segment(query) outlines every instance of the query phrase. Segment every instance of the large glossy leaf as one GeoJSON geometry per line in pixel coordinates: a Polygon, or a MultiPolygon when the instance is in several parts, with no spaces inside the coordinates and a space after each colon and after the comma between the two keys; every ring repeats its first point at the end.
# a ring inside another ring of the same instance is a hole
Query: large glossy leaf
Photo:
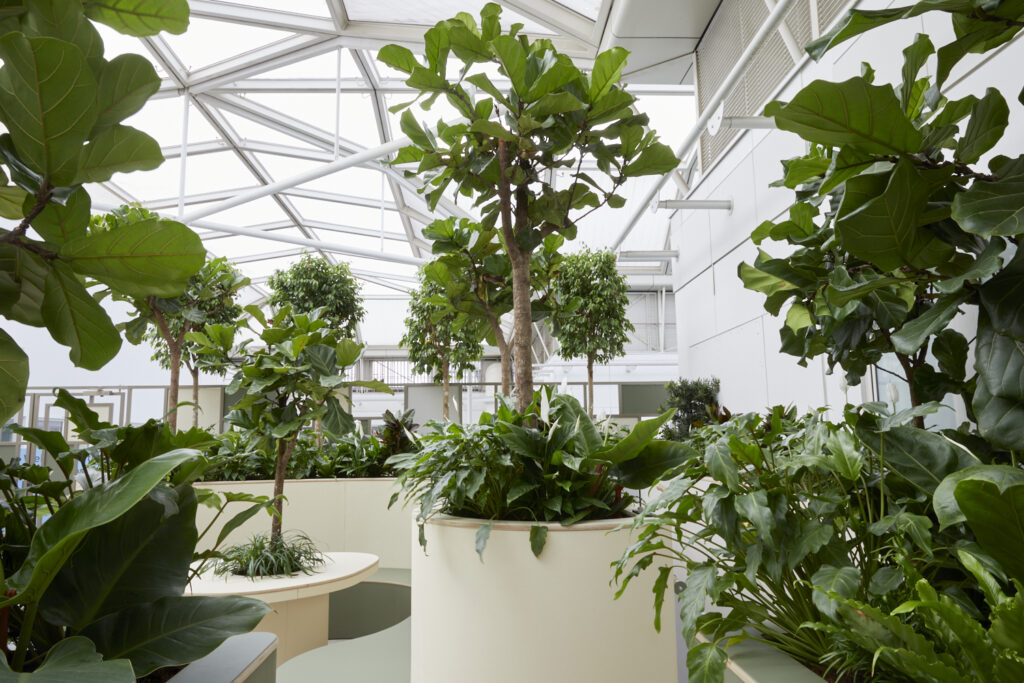
{"type": "Polygon", "coordinates": [[[728,657],[725,651],[715,643],[701,642],[688,649],[686,662],[688,673],[688,683],[720,683],[723,679],[728,657]]]}
{"type": "Polygon", "coordinates": [[[75,180],[80,149],[88,137],[96,118],[97,83],[80,49],[74,45],[55,38],[44,37],[28,38],[16,31],[0,37],[0,58],[5,64],[0,70],[0,107],[19,157],[31,170],[41,175],[55,186],[71,185],[75,180]]]}
{"type": "Polygon", "coordinates": [[[87,627],[82,634],[95,642],[97,649],[108,659],[126,658],[131,661],[137,675],[143,676],[159,668],[188,663],[209,654],[230,636],[251,631],[271,608],[260,600],[242,597],[167,596],[151,603],[131,606],[109,615],[87,627]]]}
{"type": "Polygon", "coordinates": [[[889,471],[886,477],[886,487],[900,495],[915,496],[923,494],[930,497],[944,478],[954,472],[980,463],[973,457],[938,434],[908,426],[896,427],[883,433],[877,433],[857,426],[857,432],[864,444],[884,460],[889,471]]]}
{"type": "MultiPolygon", "coordinates": [[[[48,203],[43,211],[30,222],[32,226],[44,240],[56,245],[60,245],[76,237],[84,236],[88,228],[91,210],[91,199],[84,189],[79,188],[69,196],[67,202],[63,205],[53,202],[48,203]]],[[[34,203],[34,197],[27,197],[26,204],[34,203]]],[[[27,206],[25,210],[26,214],[31,207],[27,206]]]]}
{"type": "Polygon", "coordinates": [[[656,440],[648,444],[637,457],[618,464],[613,467],[617,480],[625,487],[640,490],[648,488],[664,478],[666,474],[672,471],[688,461],[698,459],[701,455],[691,447],[685,444],[671,441],[656,440]]]}
{"type": "Polygon", "coordinates": [[[973,406],[981,434],[997,445],[1012,450],[1024,449],[1024,345],[1021,341],[1024,337],[1024,258],[1019,251],[1010,265],[982,286],[980,293],[981,308],[978,321],[975,366],[979,376],[973,406]]]}
{"type": "Polygon", "coordinates": [[[141,170],[151,170],[159,166],[164,160],[159,144],[149,135],[129,126],[115,125],[99,132],[84,148],[79,163],[79,171],[76,179],[76,183],[102,182],[110,179],[114,173],[122,173],[141,170]]]}
{"type": "Polygon", "coordinates": [[[841,83],[816,80],[804,88],[787,104],[771,103],[765,110],[765,115],[774,117],[778,127],[795,133],[807,140],[831,146],[853,145],[866,152],[881,154],[900,154],[918,152],[923,138],[904,112],[891,86],[874,86],[859,76],[841,83]]]}
{"type": "Polygon", "coordinates": [[[90,530],[113,521],[132,508],[178,466],[199,456],[199,451],[180,449],[149,460],[116,480],[88,490],[72,499],[42,524],[33,537],[26,558],[21,566],[8,580],[8,586],[18,591],[15,596],[2,600],[0,604],[23,604],[38,601],[58,572],[90,530]]]}
{"type": "Polygon", "coordinates": [[[588,94],[591,102],[596,102],[610,90],[612,86],[618,82],[628,57],[629,52],[625,48],[615,47],[599,54],[595,60],[591,74],[588,94]]]}
{"type": "Polygon", "coordinates": [[[28,357],[18,345],[4,330],[0,329],[0,423],[5,423],[10,418],[18,413],[24,403],[29,375],[29,364],[28,357]]]}
{"type": "Polygon", "coordinates": [[[54,340],[70,348],[69,356],[74,364],[85,369],[97,370],[102,367],[116,355],[122,343],[121,337],[104,310],[93,298],[66,264],[54,261],[45,280],[41,313],[46,326],[54,340]]]}
{"type": "Polygon", "coordinates": [[[941,530],[951,525],[964,522],[966,518],[960,508],[955,496],[955,489],[960,482],[969,479],[978,479],[993,482],[1002,490],[1014,484],[1024,484],[1024,471],[1019,468],[1005,465],[980,465],[959,470],[947,476],[936,489],[933,496],[932,502],[941,530]]]}
{"type": "Polygon", "coordinates": [[[103,43],[98,31],[90,22],[85,20],[82,4],[79,0],[34,0],[25,4],[25,12],[21,19],[25,34],[35,36],[47,36],[60,39],[76,45],[88,61],[102,59],[103,43]]]}
{"type": "Polygon", "coordinates": [[[963,290],[939,297],[926,312],[905,324],[899,331],[892,335],[893,346],[896,351],[905,355],[914,354],[932,336],[945,329],[958,312],[958,306],[966,302],[970,295],[967,291],[963,290]]]}
{"type": "Polygon", "coordinates": [[[90,18],[105,24],[124,34],[141,37],[154,35],[162,31],[174,34],[181,34],[187,29],[189,21],[189,8],[186,0],[83,0],[86,15],[90,18]]]}
{"type": "Polygon", "coordinates": [[[1024,482],[1002,487],[996,482],[973,478],[963,480],[956,485],[955,498],[968,525],[974,533],[983,549],[1000,564],[1006,573],[1024,583],[1024,482]]]}
{"type": "Polygon", "coordinates": [[[45,325],[42,313],[46,279],[50,268],[41,257],[27,250],[7,244],[0,244],[0,272],[11,274],[20,285],[20,295],[17,302],[3,312],[8,318],[31,326],[41,326],[45,325]]]}
{"type": "Polygon", "coordinates": [[[75,683],[133,683],[137,680],[131,664],[127,659],[104,661],[89,639],[82,637],[72,637],[61,640],[48,651],[42,665],[31,673],[14,673],[10,671],[6,658],[0,657],[0,683],[67,683],[71,680],[75,683]]]}
{"type": "Polygon", "coordinates": [[[958,139],[955,151],[956,158],[960,163],[971,164],[977,162],[982,155],[989,150],[1001,139],[1008,124],[1009,109],[1005,100],[998,90],[989,87],[984,97],[975,103],[964,134],[958,139]]]}
{"type": "Polygon", "coordinates": [[[181,294],[188,282],[189,277],[201,268],[205,259],[205,250],[199,237],[187,227],[177,222],[161,219],[150,219],[70,241],[61,247],[59,255],[69,260],[76,272],[93,277],[129,295],[171,297],[181,294]]]}
{"type": "Polygon", "coordinates": [[[140,55],[129,53],[117,56],[104,66],[98,80],[98,114],[93,130],[94,134],[119,123],[129,116],[139,111],[148,99],[159,89],[160,79],[151,63],[140,55]]]}
{"type": "Polygon", "coordinates": [[[613,464],[621,463],[639,456],[647,446],[657,435],[662,425],[670,419],[675,412],[673,408],[658,417],[640,421],[630,432],[627,436],[612,446],[600,450],[592,456],[598,459],[613,464]]]}
{"type": "Polygon", "coordinates": [[[56,577],[41,601],[40,614],[51,623],[69,626],[75,633],[93,621],[131,605],[150,603],[162,597],[183,595],[197,535],[195,520],[196,496],[190,487],[184,487],[180,496],[172,488],[160,487],[155,489],[122,516],[89,532],[56,577]]]}
{"type": "Polygon", "coordinates": [[[816,607],[823,613],[831,617],[835,617],[839,603],[828,594],[833,593],[842,598],[848,598],[856,595],[860,582],[860,571],[856,567],[848,566],[838,567],[830,565],[824,565],[810,577],[811,583],[816,589],[811,597],[816,607]]]}
{"type": "Polygon", "coordinates": [[[843,201],[837,226],[845,247],[856,256],[886,271],[893,271],[905,266],[927,268],[946,262],[953,252],[953,247],[920,226],[920,217],[927,205],[930,189],[910,161],[901,159],[882,190],[878,192],[881,177],[859,176],[847,181],[847,194],[843,201]],[[855,203],[863,199],[868,199],[862,204],[855,203]]]}
{"type": "Polygon", "coordinates": [[[952,203],[952,218],[967,232],[987,237],[995,235],[1004,236],[1014,236],[1024,233],[1024,173],[1005,177],[992,181],[975,181],[967,191],[957,194],[952,203]]]}

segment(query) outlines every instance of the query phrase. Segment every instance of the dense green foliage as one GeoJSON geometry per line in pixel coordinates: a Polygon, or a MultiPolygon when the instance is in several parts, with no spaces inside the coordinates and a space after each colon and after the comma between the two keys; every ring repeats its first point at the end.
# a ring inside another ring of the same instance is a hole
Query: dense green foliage
{"type": "Polygon", "coordinates": [[[466,12],[439,23],[425,33],[425,60],[420,61],[406,46],[386,45],[377,59],[409,76],[405,84],[417,91],[424,110],[442,95],[464,120],[453,123],[439,122],[428,131],[407,108],[413,101],[392,108],[402,111],[401,128],[413,143],[399,152],[394,164],[416,164],[408,173],[421,176],[428,204],[433,210],[451,184],[480,207],[483,227],[500,231],[502,253],[508,258],[513,288],[514,345],[517,406],[522,413],[533,399],[531,340],[531,254],[547,239],[557,234],[573,240],[580,220],[602,206],[621,207],[626,199],[617,193],[628,178],[665,173],[675,168],[679,160],[645,128],[649,118],[632,110],[636,98],[618,86],[628,51],[617,47],[598,55],[589,74],[579,69],[568,56],[558,53],[550,39],[532,39],[521,34],[522,24],[512,24],[506,33],[501,27],[501,6],[490,2],[481,9],[480,22],[466,12]],[[499,91],[487,74],[496,71],[509,80],[508,92],[499,91]],[[554,170],[569,176],[557,185],[551,181],[554,170]],[[456,74],[449,74],[449,59],[462,63],[456,74]],[[594,163],[601,172],[593,175],[581,169],[594,163]]]}
{"type": "Polygon", "coordinates": [[[308,313],[321,308],[320,316],[333,328],[338,329],[343,337],[355,338],[358,324],[365,314],[359,293],[360,288],[346,263],[331,264],[326,258],[307,255],[284,270],[275,271],[267,283],[273,292],[267,302],[274,307],[290,306],[298,313],[308,313]]]}
{"type": "Polygon", "coordinates": [[[235,340],[239,327],[213,324],[206,325],[205,332],[192,332],[185,336],[196,345],[197,353],[236,371],[226,391],[230,394],[241,393],[241,397],[232,407],[225,421],[244,432],[252,447],[261,452],[275,454],[274,495],[277,513],[272,520],[272,536],[280,536],[283,486],[293,452],[303,430],[317,423],[324,434],[334,436],[352,432],[355,424],[338,393],[348,386],[363,386],[390,393],[390,388],[378,382],[345,380],[344,371],[358,361],[363,346],[340,336],[339,331],[319,316],[319,308],[308,314],[296,313],[286,305],[269,318],[257,306],[247,306],[249,318],[240,324],[256,333],[256,340],[246,339],[236,345],[235,340]],[[254,330],[249,321],[261,328],[254,330]]]}
{"type": "MultiPolygon", "coordinates": [[[[495,414],[484,413],[477,425],[446,424],[421,437],[422,451],[395,456],[390,463],[401,472],[398,481],[403,490],[392,497],[392,505],[400,498],[417,502],[421,544],[425,545],[423,523],[438,512],[483,520],[477,535],[477,550],[482,554],[494,520],[517,520],[568,525],[576,522],[624,516],[636,500],[627,489],[644,489],[684,461],[690,450],[681,444],[654,440],[659,428],[669,419],[671,413],[639,423],[626,435],[607,426],[599,430],[573,397],[542,388],[524,414],[516,411],[509,400],[501,396],[495,414]]],[[[532,528],[530,535],[533,553],[541,554],[548,529],[540,523],[532,528]]]]}
{"type": "Polygon", "coordinates": [[[551,285],[562,312],[553,318],[553,333],[559,342],[559,355],[565,359],[582,358],[587,361],[587,407],[590,414],[594,415],[593,382],[594,363],[605,363],[624,354],[629,332],[636,330],[627,317],[628,300],[626,278],[617,271],[615,255],[609,251],[592,251],[585,248],[581,251],[565,256],[551,285]]]}
{"type": "Polygon", "coordinates": [[[662,437],[669,440],[683,440],[687,438],[694,427],[701,427],[712,421],[719,421],[728,417],[728,411],[720,406],[718,400],[720,381],[716,378],[711,377],[692,380],[682,378],[668,382],[665,387],[670,397],[662,410],[675,409],[673,417],[664,427],[662,437]]]}
{"type": "MultiPolygon", "coordinates": [[[[131,53],[105,60],[102,40],[91,19],[130,35],[151,36],[163,30],[180,33],[188,26],[189,9],[185,0],[170,0],[163,3],[113,0],[100,3],[75,0],[14,0],[4,3],[0,18],[0,127],[7,132],[0,136],[0,216],[18,223],[13,229],[0,229],[0,316],[27,325],[46,328],[54,340],[68,348],[71,362],[90,371],[103,367],[120,350],[121,335],[95,296],[99,284],[134,297],[177,297],[203,262],[204,251],[197,235],[174,221],[151,219],[142,230],[119,229],[97,233],[89,230],[91,200],[82,183],[108,181],[115,173],[152,169],[164,161],[158,143],[148,135],[120,122],[138,111],[159,87],[160,78],[146,58],[131,53]]],[[[7,332],[0,330],[0,370],[6,378],[0,385],[0,421],[5,421],[20,410],[28,381],[28,357],[7,332]]]]}
{"type": "Polygon", "coordinates": [[[411,293],[405,325],[406,331],[399,344],[408,350],[414,372],[430,374],[434,382],[443,384],[442,413],[444,421],[449,419],[450,396],[450,382],[453,376],[457,378],[472,370],[484,353],[480,338],[473,327],[462,324],[457,314],[451,310],[447,302],[445,289],[432,280],[422,280],[419,288],[411,293]]]}
{"type": "Polygon", "coordinates": [[[290,576],[301,572],[309,575],[318,567],[323,565],[326,560],[313,541],[306,535],[300,532],[289,532],[281,535],[260,534],[253,537],[248,541],[225,549],[222,557],[215,566],[215,572],[219,574],[235,574],[253,578],[269,576],[290,576]]]}
{"type": "MultiPolygon", "coordinates": [[[[14,427],[24,440],[37,446],[56,466],[0,463],[0,521],[0,557],[3,567],[0,638],[17,646],[0,657],[0,670],[53,672],[48,680],[74,680],[90,671],[97,677],[89,680],[132,681],[157,669],[185,664],[209,653],[229,636],[251,630],[269,609],[264,603],[250,598],[184,596],[198,537],[196,525],[197,493],[191,485],[207,464],[194,447],[210,442],[209,434],[198,430],[176,434],[164,423],[150,421],[138,427],[119,427],[101,421],[85,402],[59,390],[55,405],[65,411],[84,447],[73,450],[59,433],[24,427],[14,427]]],[[[254,514],[265,507],[264,501],[255,501],[254,514]]]]}

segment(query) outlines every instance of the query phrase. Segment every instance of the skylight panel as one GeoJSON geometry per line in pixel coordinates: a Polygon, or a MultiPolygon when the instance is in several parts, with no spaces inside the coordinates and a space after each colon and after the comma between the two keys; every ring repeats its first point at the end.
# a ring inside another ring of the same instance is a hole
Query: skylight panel
{"type": "Polygon", "coordinates": [[[186,32],[180,35],[165,34],[164,38],[188,70],[193,71],[239,55],[256,48],[287,38],[295,34],[287,31],[280,31],[238,24],[227,25],[223,22],[193,17],[186,32]]]}

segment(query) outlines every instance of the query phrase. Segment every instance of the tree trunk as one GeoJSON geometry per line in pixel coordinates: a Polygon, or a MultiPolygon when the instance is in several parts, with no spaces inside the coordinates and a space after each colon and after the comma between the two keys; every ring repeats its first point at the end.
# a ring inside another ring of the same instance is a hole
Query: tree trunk
{"type": "Polygon", "coordinates": [[[192,391],[193,413],[193,420],[192,424],[193,428],[198,428],[199,412],[199,369],[197,365],[195,366],[188,366],[192,377],[192,391]]]}
{"type": "Polygon", "coordinates": [[[177,430],[177,405],[179,401],[179,391],[181,360],[181,346],[171,341],[169,345],[170,383],[168,393],[168,412],[167,422],[172,432],[177,430]]]}
{"type": "Polygon", "coordinates": [[[273,506],[276,512],[272,519],[271,536],[272,541],[279,540],[282,535],[283,499],[283,490],[287,467],[298,437],[297,435],[288,440],[281,439],[277,440],[277,454],[273,494],[275,499],[273,506]]]}
{"type": "Polygon", "coordinates": [[[515,390],[517,410],[522,414],[533,400],[534,389],[532,367],[532,322],[530,276],[529,268],[530,262],[529,253],[524,253],[514,241],[509,247],[512,264],[513,281],[514,317],[513,350],[515,357],[515,390]]]}
{"type": "Polygon", "coordinates": [[[442,377],[443,397],[442,418],[445,422],[449,421],[450,412],[449,407],[450,366],[449,362],[446,358],[442,363],[442,377]]]}
{"type": "Polygon", "coordinates": [[[594,404],[594,392],[593,371],[594,359],[593,355],[588,355],[587,360],[587,372],[588,380],[587,391],[588,399],[587,397],[588,414],[593,419],[595,415],[594,404]]]}
{"type": "Polygon", "coordinates": [[[488,314],[488,321],[495,336],[496,344],[499,351],[501,366],[501,393],[506,396],[510,395],[511,387],[511,348],[505,338],[500,326],[500,322],[492,314],[488,314]]]}

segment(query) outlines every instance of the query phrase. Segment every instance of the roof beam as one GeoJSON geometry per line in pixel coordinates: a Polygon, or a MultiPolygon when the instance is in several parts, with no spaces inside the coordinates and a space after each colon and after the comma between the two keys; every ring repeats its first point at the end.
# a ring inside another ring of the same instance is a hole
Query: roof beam
{"type": "Polygon", "coordinates": [[[518,13],[559,34],[575,38],[585,45],[596,47],[594,40],[595,23],[591,20],[560,4],[551,0],[499,0],[499,4],[518,13]]]}
{"type": "Polygon", "coordinates": [[[297,33],[337,35],[338,27],[332,19],[300,14],[292,12],[224,2],[212,2],[208,0],[190,0],[189,5],[191,17],[207,19],[256,27],[297,33]]]}
{"type": "Polygon", "coordinates": [[[380,199],[341,194],[299,187],[282,189],[279,194],[293,197],[372,208],[381,208],[382,203],[385,210],[397,211],[398,209],[394,202],[380,199]]]}
{"type": "Polygon", "coordinates": [[[315,57],[340,47],[339,40],[332,38],[300,36],[296,35],[256,49],[189,73],[183,84],[192,92],[198,93],[210,88],[315,57]]]}

